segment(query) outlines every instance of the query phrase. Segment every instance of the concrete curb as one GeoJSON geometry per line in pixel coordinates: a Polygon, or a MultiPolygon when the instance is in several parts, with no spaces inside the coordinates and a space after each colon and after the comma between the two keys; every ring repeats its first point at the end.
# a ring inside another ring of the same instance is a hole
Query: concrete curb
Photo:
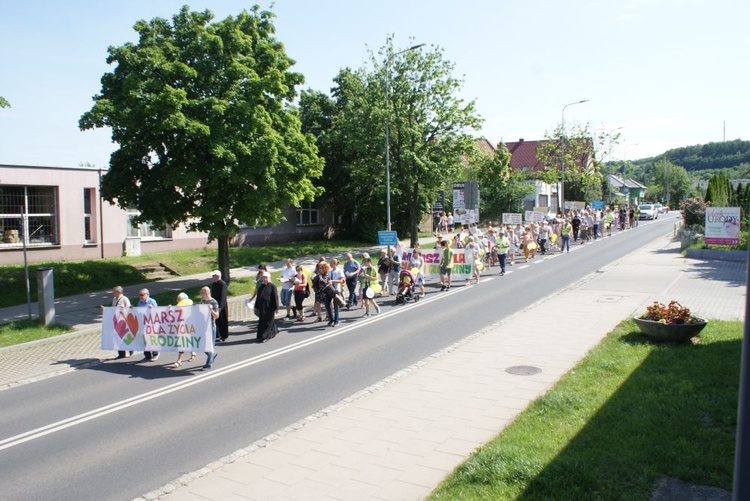
{"type": "Polygon", "coordinates": [[[697,249],[688,249],[686,252],[686,257],[690,259],[707,260],[713,260],[733,262],[746,262],[748,258],[748,251],[736,250],[697,249]]]}
{"type": "Polygon", "coordinates": [[[0,354],[23,350],[35,347],[66,340],[91,334],[91,333],[100,331],[100,327],[98,325],[94,326],[90,326],[82,329],[75,330],[71,332],[57,335],[45,338],[0,348],[0,354]]]}

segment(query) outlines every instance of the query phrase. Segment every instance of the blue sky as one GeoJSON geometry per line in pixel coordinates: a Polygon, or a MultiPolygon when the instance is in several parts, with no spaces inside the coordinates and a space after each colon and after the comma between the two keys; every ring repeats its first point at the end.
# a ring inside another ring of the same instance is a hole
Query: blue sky
{"type": "MultiPolygon", "coordinates": [[[[478,113],[486,120],[478,133],[493,142],[540,139],[560,122],[563,105],[586,98],[590,102],[566,108],[565,124],[590,124],[593,129],[608,131],[621,127],[622,141],[612,157],[633,159],[657,155],[670,148],[731,139],[750,139],[750,66],[748,62],[750,2],[739,0],[570,0],[407,1],[279,0],[275,5],[277,36],[306,78],[305,87],[327,92],[340,68],[365,66],[369,49],[377,50],[392,33],[397,47],[407,48],[411,42],[441,46],[447,59],[455,63],[455,75],[465,79],[461,97],[476,100],[478,113]]],[[[78,131],[78,118],[92,106],[92,96],[100,91],[100,77],[111,68],[105,62],[107,47],[137,40],[132,26],[138,19],[169,18],[185,3],[195,10],[211,9],[219,20],[251,6],[251,2],[231,0],[141,0],[3,1],[0,20],[0,95],[9,100],[13,108],[0,110],[0,164],[74,166],[85,161],[105,169],[114,146],[107,130],[78,131]]],[[[266,9],[270,2],[259,2],[266,9]]]]}

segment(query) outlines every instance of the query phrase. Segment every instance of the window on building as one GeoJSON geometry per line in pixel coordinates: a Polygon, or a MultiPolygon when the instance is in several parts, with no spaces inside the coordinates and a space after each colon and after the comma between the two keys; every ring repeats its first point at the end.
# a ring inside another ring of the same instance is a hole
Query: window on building
{"type": "Polygon", "coordinates": [[[296,213],[297,219],[297,225],[303,226],[308,225],[315,225],[319,224],[318,209],[314,202],[302,202],[301,206],[297,209],[296,213]]]}
{"type": "Polygon", "coordinates": [[[135,209],[130,208],[126,210],[127,216],[127,237],[139,237],[143,240],[171,239],[171,228],[169,227],[162,230],[153,229],[150,223],[144,222],[137,225],[133,222],[134,218],[139,215],[139,211],[135,209]]]}
{"type": "Polygon", "coordinates": [[[540,207],[549,207],[549,199],[548,195],[542,194],[541,195],[540,193],[538,202],[540,207]]]}
{"type": "Polygon", "coordinates": [[[23,246],[24,240],[28,246],[36,246],[55,245],[59,244],[57,187],[48,186],[0,186],[0,228],[2,232],[2,242],[0,246],[6,247],[13,246],[23,246]]]}
{"type": "Polygon", "coordinates": [[[85,243],[95,243],[96,239],[96,233],[94,229],[95,223],[93,213],[95,202],[95,189],[91,188],[84,188],[83,193],[83,213],[84,235],[85,243]]]}

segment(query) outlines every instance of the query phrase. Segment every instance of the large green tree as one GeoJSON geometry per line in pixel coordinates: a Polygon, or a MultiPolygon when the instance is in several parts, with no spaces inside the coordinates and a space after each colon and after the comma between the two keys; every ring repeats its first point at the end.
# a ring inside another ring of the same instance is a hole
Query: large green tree
{"type": "Polygon", "coordinates": [[[663,201],[664,205],[674,209],[679,206],[679,202],[695,194],[688,172],[682,167],[674,164],[665,158],[659,158],[650,169],[650,183],[647,190],[645,200],[659,200],[663,201]]]}
{"type": "Polygon", "coordinates": [[[229,242],[241,224],[262,225],[279,222],[283,209],[321,194],[312,181],[322,173],[323,161],[318,156],[313,136],[303,134],[297,110],[289,104],[296,96],[295,87],[303,82],[303,75],[289,70],[294,63],[274,35],[273,13],[256,7],[214,23],[211,11],[193,12],[186,6],[170,20],[160,18],[135,23],[139,41],[108,49],[108,63],[116,66],[103,76],[101,93],[94,97],[95,105],[80,118],[80,129],[111,127],[113,141],[120,145],[110,158],[110,167],[102,180],[102,197],[123,207],[135,207],[140,213],[135,222],[150,222],[157,227],[185,223],[191,231],[207,232],[210,240],[217,239],[219,268],[229,278],[229,242]]]}
{"type": "Polygon", "coordinates": [[[464,102],[458,95],[463,81],[452,76],[454,65],[444,59],[442,50],[434,47],[399,52],[390,37],[377,54],[371,54],[370,67],[354,70],[343,68],[334,80],[331,103],[326,104],[320,95],[312,93],[300,102],[306,131],[317,132],[324,128],[324,140],[319,143],[327,162],[324,182],[335,191],[337,213],[341,215],[343,225],[363,237],[373,237],[375,229],[385,228],[385,124],[387,119],[390,129],[390,168],[391,210],[394,227],[401,235],[408,233],[413,244],[417,239],[419,222],[436,199],[437,191],[450,181],[454,181],[463,168],[462,158],[474,147],[471,132],[481,124],[473,102],[464,102]],[[388,107],[385,106],[386,78],[388,82],[388,107]],[[323,116],[315,118],[316,109],[323,110],[323,116]],[[325,110],[332,114],[328,119],[325,110]]]}
{"type": "Polygon", "coordinates": [[[384,229],[385,209],[383,162],[384,157],[383,144],[372,137],[381,138],[382,123],[373,114],[372,103],[380,99],[374,88],[367,88],[364,70],[342,69],[334,80],[333,97],[318,91],[306,90],[301,93],[300,106],[303,131],[314,135],[321,155],[325,158],[324,175],[318,184],[325,189],[326,201],[333,206],[338,217],[337,231],[356,239],[372,240],[377,230],[384,229]]]}
{"type": "Polygon", "coordinates": [[[0,108],[6,108],[10,107],[10,103],[4,98],[1,95],[0,98],[0,108]]]}

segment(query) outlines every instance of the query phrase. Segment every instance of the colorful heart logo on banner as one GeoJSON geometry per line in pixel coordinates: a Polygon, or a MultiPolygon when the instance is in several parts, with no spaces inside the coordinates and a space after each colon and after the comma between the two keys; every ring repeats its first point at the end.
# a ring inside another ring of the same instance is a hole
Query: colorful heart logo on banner
{"type": "Polygon", "coordinates": [[[126,317],[124,313],[119,312],[120,320],[117,315],[113,316],[114,331],[126,345],[130,345],[136,338],[139,325],[137,318],[134,314],[130,313],[126,317]]]}
{"type": "Polygon", "coordinates": [[[139,323],[137,317],[132,313],[128,313],[127,318],[126,316],[126,321],[131,333],[133,333],[133,335],[137,335],[137,334],[139,327],[139,323]]]}
{"type": "Polygon", "coordinates": [[[116,314],[113,318],[114,329],[118,336],[122,339],[128,334],[128,329],[125,320],[118,319],[116,314]]]}

